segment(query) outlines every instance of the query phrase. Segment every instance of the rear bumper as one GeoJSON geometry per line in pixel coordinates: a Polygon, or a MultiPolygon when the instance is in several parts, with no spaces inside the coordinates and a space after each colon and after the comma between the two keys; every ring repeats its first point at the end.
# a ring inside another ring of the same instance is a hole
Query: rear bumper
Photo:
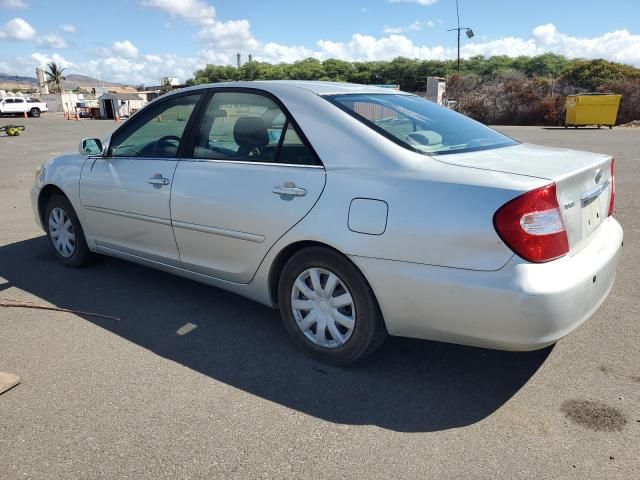
{"type": "Polygon", "coordinates": [[[590,243],[577,254],[542,264],[530,264],[515,256],[500,270],[492,272],[472,271],[361,257],[350,257],[364,273],[377,297],[389,334],[507,350],[534,350],[554,343],[578,327],[593,314],[606,298],[614,283],[618,254],[623,238],[622,228],[613,217],[608,217],[590,243]]]}

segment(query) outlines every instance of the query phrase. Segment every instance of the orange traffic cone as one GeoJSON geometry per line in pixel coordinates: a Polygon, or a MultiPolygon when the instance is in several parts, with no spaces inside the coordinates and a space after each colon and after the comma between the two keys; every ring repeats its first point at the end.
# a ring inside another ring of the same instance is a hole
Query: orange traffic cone
{"type": "Polygon", "coordinates": [[[27,111],[23,112],[23,116],[25,119],[28,118],[27,112],[25,112],[27,111]]]}
{"type": "Polygon", "coordinates": [[[117,113],[116,112],[114,119],[114,120],[116,123],[120,121],[120,119],[117,113]]]}

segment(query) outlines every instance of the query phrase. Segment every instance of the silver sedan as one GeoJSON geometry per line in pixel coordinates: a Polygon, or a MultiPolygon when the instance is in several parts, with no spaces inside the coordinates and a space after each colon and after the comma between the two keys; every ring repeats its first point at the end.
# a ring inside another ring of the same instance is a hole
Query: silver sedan
{"type": "Polygon", "coordinates": [[[36,218],[50,239],[53,252],[64,264],[74,267],[86,266],[97,254],[116,256],[222,288],[279,309],[286,329],[296,343],[319,360],[334,364],[349,364],[373,352],[389,334],[511,350],[533,350],[553,343],[579,326],[600,306],[612,287],[623,233],[614,216],[614,161],[610,156],[520,143],[470,119],[414,95],[366,86],[333,83],[276,81],[202,85],[160,97],[120,126],[107,140],[83,139],[78,152],[48,160],[38,171],[31,195],[36,218]]]}

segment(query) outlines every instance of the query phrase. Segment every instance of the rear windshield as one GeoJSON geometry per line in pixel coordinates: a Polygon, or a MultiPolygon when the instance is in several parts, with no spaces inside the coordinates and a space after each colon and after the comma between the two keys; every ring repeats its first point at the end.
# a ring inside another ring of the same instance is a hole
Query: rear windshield
{"type": "Polygon", "coordinates": [[[336,105],[378,132],[405,147],[424,154],[442,154],[466,152],[511,146],[518,142],[478,122],[456,112],[440,106],[433,102],[414,95],[375,93],[377,94],[356,94],[334,95],[325,97],[336,105]]]}

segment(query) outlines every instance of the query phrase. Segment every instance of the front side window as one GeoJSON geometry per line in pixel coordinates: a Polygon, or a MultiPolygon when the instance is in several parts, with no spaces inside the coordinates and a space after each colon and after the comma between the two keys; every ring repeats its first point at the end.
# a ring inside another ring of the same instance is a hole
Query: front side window
{"type": "Polygon", "coordinates": [[[370,127],[400,144],[415,151],[426,154],[439,154],[458,153],[503,147],[518,144],[514,140],[478,122],[456,112],[439,106],[431,101],[412,95],[375,93],[377,94],[357,94],[333,95],[326,98],[370,127]]]}
{"type": "Polygon", "coordinates": [[[214,94],[205,114],[195,143],[194,158],[246,161],[265,163],[276,163],[306,165],[318,165],[315,157],[302,141],[295,127],[282,110],[274,101],[263,95],[241,92],[219,92],[214,94]]]}
{"type": "Polygon", "coordinates": [[[202,93],[197,94],[185,95],[174,97],[150,107],[147,111],[143,112],[132,119],[133,123],[130,128],[116,134],[111,141],[111,156],[116,157],[167,158],[177,157],[178,149],[187,124],[202,93]]]}

